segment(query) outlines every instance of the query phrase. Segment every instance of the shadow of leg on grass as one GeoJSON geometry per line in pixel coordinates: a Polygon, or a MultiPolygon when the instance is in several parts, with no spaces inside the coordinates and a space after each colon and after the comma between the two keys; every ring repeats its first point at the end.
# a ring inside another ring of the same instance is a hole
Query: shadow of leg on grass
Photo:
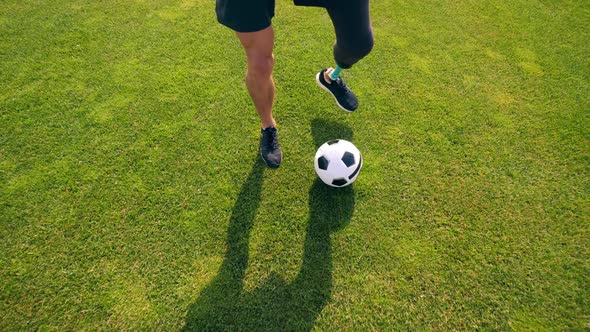
{"type": "MultiPolygon", "coordinates": [[[[288,288],[290,302],[287,321],[288,330],[308,331],[312,329],[318,316],[330,299],[332,294],[332,258],[330,233],[343,229],[349,223],[354,211],[354,192],[352,187],[335,188],[325,185],[320,179],[316,178],[309,192],[309,219],[304,247],[303,262],[300,271],[288,288]]],[[[316,148],[327,141],[337,138],[352,140],[352,131],[347,127],[337,123],[316,118],[312,123],[312,134],[316,148]]]]}
{"type": "Polygon", "coordinates": [[[244,276],[248,262],[248,244],[250,231],[260,202],[264,165],[258,156],[247,178],[242,187],[232,211],[229,224],[226,243],[226,254],[217,276],[201,293],[197,301],[190,307],[184,330],[197,331],[226,329],[236,325],[237,305],[240,299],[243,287],[244,276]]]}
{"type": "MultiPolygon", "coordinates": [[[[189,309],[184,330],[195,331],[308,331],[312,329],[318,316],[329,301],[332,294],[332,259],[330,233],[344,228],[349,222],[354,212],[354,193],[352,187],[334,188],[328,186],[316,179],[309,192],[309,218],[304,246],[303,261],[299,273],[289,285],[279,274],[273,274],[255,289],[247,293],[243,291],[244,276],[248,261],[248,246],[249,232],[259,204],[262,178],[263,165],[255,166],[244,184],[232,212],[228,233],[226,254],[218,275],[202,292],[197,300],[189,309]]],[[[317,147],[326,141],[336,138],[352,139],[351,130],[334,122],[315,120],[312,124],[312,133],[317,147]]]]}

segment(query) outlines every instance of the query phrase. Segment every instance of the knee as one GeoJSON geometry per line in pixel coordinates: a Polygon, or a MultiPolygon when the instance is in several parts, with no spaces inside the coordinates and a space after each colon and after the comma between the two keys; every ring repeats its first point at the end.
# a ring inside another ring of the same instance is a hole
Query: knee
{"type": "Polygon", "coordinates": [[[248,76],[255,78],[263,78],[271,76],[274,64],[274,57],[272,53],[270,54],[259,54],[249,55],[247,59],[248,63],[248,76]]]}
{"type": "Polygon", "coordinates": [[[338,40],[334,46],[334,55],[337,62],[342,68],[349,68],[367,55],[372,51],[374,44],[374,40],[373,35],[370,31],[367,35],[347,41],[347,43],[340,43],[338,40]]]}
{"type": "Polygon", "coordinates": [[[368,55],[372,50],[374,46],[374,39],[372,31],[367,37],[364,43],[364,49],[365,55],[368,55]]]}
{"type": "Polygon", "coordinates": [[[358,38],[351,46],[349,52],[355,57],[362,58],[367,55],[371,52],[374,46],[374,40],[372,32],[368,32],[363,38],[358,38]]]}

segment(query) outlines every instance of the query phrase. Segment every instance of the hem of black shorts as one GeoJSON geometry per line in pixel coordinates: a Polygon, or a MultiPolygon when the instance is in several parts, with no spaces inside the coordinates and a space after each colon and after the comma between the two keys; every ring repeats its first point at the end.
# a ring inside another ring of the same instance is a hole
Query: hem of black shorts
{"type": "Polygon", "coordinates": [[[244,33],[255,32],[263,30],[271,26],[272,24],[272,22],[267,25],[260,28],[256,27],[252,28],[242,28],[238,26],[234,26],[234,25],[223,22],[219,20],[218,21],[220,24],[229,28],[236,32],[244,33]]]}

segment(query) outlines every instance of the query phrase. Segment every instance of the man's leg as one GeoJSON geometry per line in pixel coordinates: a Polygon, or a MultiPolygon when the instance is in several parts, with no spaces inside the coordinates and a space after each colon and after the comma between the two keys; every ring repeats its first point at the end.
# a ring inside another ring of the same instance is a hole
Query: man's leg
{"type": "Polygon", "coordinates": [[[274,44],[274,33],[271,25],[267,28],[259,31],[246,33],[236,32],[237,35],[245,50],[247,61],[246,84],[250,95],[254,103],[256,110],[260,117],[262,128],[272,127],[276,127],[276,123],[272,115],[272,108],[274,100],[275,90],[275,86],[272,76],[272,72],[274,64],[273,48],[274,44]]]}
{"type": "Polygon", "coordinates": [[[244,48],[247,58],[247,70],[245,79],[248,90],[261,121],[262,134],[261,143],[261,154],[266,163],[272,167],[278,167],[282,159],[282,154],[278,140],[278,134],[276,128],[276,122],[273,117],[272,113],[275,91],[275,85],[272,77],[272,73],[274,62],[273,52],[274,42],[274,33],[271,25],[269,27],[259,31],[253,32],[236,32],[237,35],[244,48]]]}
{"type": "Polygon", "coordinates": [[[340,77],[341,70],[350,68],[356,63],[369,54],[373,47],[373,34],[370,20],[369,5],[369,0],[348,0],[346,1],[333,1],[327,8],[328,13],[333,23],[336,35],[336,42],[333,49],[336,65],[336,69],[331,68],[322,70],[316,77],[318,84],[325,90],[331,93],[334,97],[338,105],[343,109],[350,112],[354,111],[358,106],[358,101],[355,95],[344,83],[340,77]]]}
{"type": "Polygon", "coordinates": [[[336,42],[333,48],[334,59],[337,65],[343,69],[349,69],[356,63],[369,54],[373,47],[374,39],[370,19],[369,4],[369,0],[351,0],[347,1],[338,1],[326,9],[333,23],[336,35],[336,42]]]}

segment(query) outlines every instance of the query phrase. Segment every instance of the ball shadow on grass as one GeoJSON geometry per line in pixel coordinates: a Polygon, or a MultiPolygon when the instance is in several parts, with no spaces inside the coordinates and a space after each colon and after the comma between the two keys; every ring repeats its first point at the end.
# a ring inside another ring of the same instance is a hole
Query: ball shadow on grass
{"type": "MultiPolygon", "coordinates": [[[[248,265],[248,244],[250,232],[260,201],[264,166],[258,155],[248,177],[242,187],[231,214],[226,243],[227,250],[218,274],[189,308],[183,330],[188,331],[307,331],[311,330],[317,317],[330,299],[332,292],[332,259],[330,233],[343,228],[349,223],[354,211],[354,193],[352,187],[334,188],[328,186],[316,179],[309,192],[309,218],[305,240],[302,266],[296,278],[289,284],[278,274],[273,274],[253,291],[245,292],[243,288],[245,272],[248,265]]],[[[335,138],[352,139],[352,131],[336,123],[315,119],[312,123],[312,133],[317,146],[328,140],[335,138]]]]}

